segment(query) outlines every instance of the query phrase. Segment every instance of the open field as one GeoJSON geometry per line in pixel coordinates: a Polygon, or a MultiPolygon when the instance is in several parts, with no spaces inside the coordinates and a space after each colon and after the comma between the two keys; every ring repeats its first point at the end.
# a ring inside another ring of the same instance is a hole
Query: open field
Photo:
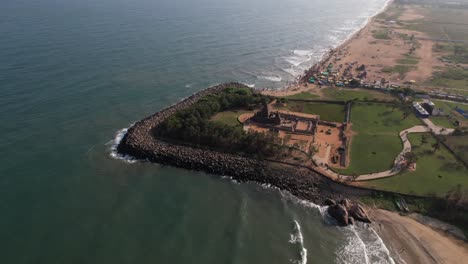
{"type": "Polygon", "coordinates": [[[356,175],[381,171],[389,169],[392,167],[395,157],[401,152],[402,146],[401,140],[398,136],[386,135],[377,135],[359,134],[353,137],[350,152],[351,159],[348,168],[339,170],[340,173],[351,175],[356,175]]]}
{"type": "Polygon", "coordinates": [[[344,105],[338,104],[317,103],[301,102],[295,102],[291,101],[286,104],[285,110],[296,112],[300,112],[310,114],[319,115],[321,120],[324,120],[334,122],[343,122],[345,118],[345,109],[344,105]]]}
{"type": "Polygon", "coordinates": [[[447,117],[431,117],[430,119],[435,125],[440,126],[446,128],[457,128],[457,126],[455,124],[455,120],[447,117]]]}
{"type": "Polygon", "coordinates": [[[449,117],[433,117],[429,119],[435,124],[443,127],[450,128],[454,128],[458,127],[454,125],[455,121],[459,121],[460,123],[460,127],[464,127],[468,126],[468,120],[466,119],[456,112],[453,111],[457,107],[466,111],[468,111],[468,105],[463,104],[454,102],[451,102],[439,100],[432,100],[438,109],[442,108],[444,113],[449,115],[449,117]]]}
{"type": "Polygon", "coordinates": [[[414,8],[425,17],[423,18],[417,19],[407,23],[407,28],[413,30],[423,32],[434,38],[458,40],[468,40],[468,32],[466,28],[468,24],[468,10],[433,6],[418,6],[414,8]]]}
{"type": "Polygon", "coordinates": [[[316,94],[312,94],[308,92],[301,92],[299,93],[287,96],[283,97],[285,98],[290,99],[318,99],[320,96],[316,94]]]}
{"type": "Polygon", "coordinates": [[[417,167],[416,171],[403,173],[399,175],[388,178],[363,182],[365,186],[379,189],[412,194],[443,197],[449,191],[459,184],[468,189],[468,169],[451,154],[446,148],[441,145],[439,149],[434,151],[433,145],[436,141],[431,134],[422,133],[420,134],[410,134],[409,139],[413,147],[413,151],[417,157],[417,167]],[[423,142],[422,137],[426,137],[426,142],[423,142]]]}
{"type": "Polygon", "coordinates": [[[346,89],[330,88],[326,88],[322,90],[324,98],[332,100],[348,101],[353,100],[392,100],[397,99],[392,97],[388,94],[380,92],[363,90],[359,89],[346,89]]]}
{"type": "Polygon", "coordinates": [[[464,135],[466,136],[446,136],[445,138],[445,142],[449,147],[452,151],[453,151],[462,159],[468,164],[468,135],[464,135]]]}
{"type": "MultiPolygon", "coordinates": [[[[463,91],[468,92],[468,70],[458,67],[447,67],[441,71],[435,72],[431,79],[427,83],[432,86],[441,87],[446,87],[459,89],[463,91]]],[[[458,91],[454,91],[455,93],[459,93],[458,91]]]]}
{"type": "Polygon", "coordinates": [[[226,111],[218,113],[211,118],[212,121],[232,126],[237,126],[241,127],[241,123],[238,121],[238,117],[242,114],[250,111],[242,110],[233,110],[231,111],[226,111]]]}
{"type": "Polygon", "coordinates": [[[407,118],[403,119],[403,113],[400,109],[391,107],[393,105],[362,103],[357,103],[352,106],[351,115],[352,130],[358,134],[352,138],[350,151],[351,155],[349,167],[338,171],[345,174],[362,174],[383,171],[391,168],[394,160],[402,148],[402,143],[399,137],[399,132],[415,125],[419,125],[420,121],[411,113],[407,118]]]}
{"type": "Polygon", "coordinates": [[[411,127],[415,125],[420,125],[421,123],[419,119],[411,113],[407,118],[403,119],[403,111],[396,107],[394,109],[391,104],[365,103],[357,103],[353,105],[351,113],[351,119],[353,131],[357,132],[359,135],[361,133],[370,135],[377,134],[393,135],[398,136],[398,133],[403,130],[411,127]]]}

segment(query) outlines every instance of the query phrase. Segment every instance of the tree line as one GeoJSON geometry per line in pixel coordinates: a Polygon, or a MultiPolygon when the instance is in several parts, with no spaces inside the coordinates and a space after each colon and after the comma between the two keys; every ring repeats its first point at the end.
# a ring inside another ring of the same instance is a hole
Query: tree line
{"type": "Polygon", "coordinates": [[[265,158],[276,154],[279,148],[276,144],[272,144],[275,136],[270,133],[244,132],[241,128],[210,121],[210,118],[216,113],[232,109],[245,108],[252,110],[264,102],[269,102],[270,98],[254,92],[250,89],[246,88],[228,88],[217,94],[210,95],[203,98],[188,108],[184,109],[169,117],[155,129],[155,136],[159,138],[178,141],[198,147],[211,149],[224,152],[233,153],[259,158],[265,158]]]}

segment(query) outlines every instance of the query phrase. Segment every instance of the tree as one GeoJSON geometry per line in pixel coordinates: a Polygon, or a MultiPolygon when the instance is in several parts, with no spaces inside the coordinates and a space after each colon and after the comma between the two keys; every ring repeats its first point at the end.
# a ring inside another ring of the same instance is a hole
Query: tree
{"type": "Polygon", "coordinates": [[[438,150],[440,149],[440,143],[437,139],[436,142],[435,141],[432,145],[433,150],[431,151],[434,153],[438,150]]]}
{"type": "Polygon", "coordinates": [[[402,109],[403,115],[402,120],[404,120],[409,116],[410,116],[413,110],[411,109],[413,109],[412,104],[411,102],[405,102],[400,105],[401,107],[401,111],[402,109]]]}
{"type": "Polygon", "coordinates": [[[406,152],[403,157],[405,158],[406,162],[406,168],[408,168],[410,164],[416,163],[417,159],[417,156],[412,152],[406,152]]]}
{"type": "Polygon", "coordinates": [[[426,135],[422,135],[421,140],[421,145],[424,144],[428,143],[427,142],[427,136],[426,135]]]}

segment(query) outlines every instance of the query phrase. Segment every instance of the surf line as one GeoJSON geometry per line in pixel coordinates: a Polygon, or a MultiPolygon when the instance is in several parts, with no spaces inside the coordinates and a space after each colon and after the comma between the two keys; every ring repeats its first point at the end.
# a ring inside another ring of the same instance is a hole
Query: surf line
{"type": "Polygon", "coordinates": [[[290,238],[289,243],[294,244],[299,244],[301,248],[300,256],[300,260],[298,261],[291,261],[294,263],[306,264],[307,262],[307,250],[304,246],[303,233],[302,235],[301,227],[298,221],[294,219],[294,225],[295,223],[294,229],[294,233],[290,234],[290,238]]]}

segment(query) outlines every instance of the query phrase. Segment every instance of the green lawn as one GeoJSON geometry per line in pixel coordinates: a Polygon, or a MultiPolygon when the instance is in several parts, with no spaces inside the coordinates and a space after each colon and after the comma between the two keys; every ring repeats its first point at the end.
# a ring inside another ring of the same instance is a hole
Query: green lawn
{"type": "Polygon", "coordinates": [[[460,136],[447,136],[445,137],[446,143],[449,147],[453,151],[468,164],[468,135],[464,135],[460,136]]]}
{"type": "Polygon", "coordinates": [[[368,181],[363,183],[368,187],[392,191],[421,195],[434,195],[442,197],[450,190],[459,184],[466,188],[468,187],[468,169],[460,162],[443,146],[434,152],[432,146],[436,139],[429,134],[425,134],[421,133],[419,134],[410,134],[409,139],[412,144],[413,150],[417,157],[417,169],[413,172],[406,172],[400,175],[395,176],[383,179],[368,181]],[[423,135],[427,138],[427,142],[422,144],[422,137],[423,135]]]}
{"type": "Polygon", "coordinates": [[[355,132],[373,135],[374,134],[398,135],[399,132],[410,127],[421,124],[421,122],[417,117],[412,114],[405,119],[403,119],[403,112],[398,108],[394,108],[389,104],[365,103],[356,103],[352,105],[351,117],[352,127],[355,132]]]}
{"type": "Polygon", "coordinates": [[[320,97],[320,96],[316,94],[312,94],[308,92],[302,92],[300,93],[299,93],[284,97],[284,98],[291,99],[316,99],[320,97]]]}
{"type": "Polygon", "coordinates": [[[319,115],[321,120],[329,121],[334,122],[343,122],[345,118],[345,106],[340,104],[313,103],[303,102],[296,102],[290,101],[285,108],[290,111],[307,113],[308,114],[312,114],[319,115]]]}
{"type": "Polygon", "coordinates": [[[250,111],[240,110],[231,110],[233,111],[228,111],[220,112],[215,115],[210,119],[213,121],[232,126],[241,126],[241,124],[237,119],[240,115],[250,111]]]}
{"type": "Polygon", "coordinates": [[[394,98],[388,94],[380,92],[369,91],[361,90],[345,90],[334,88],[327,88],[322,90],[326,98],[329,99],[344,101],[357,100],[394,100],[394,98]]]}
{"type": "Polygon", "coordinates": [[[358,134],[352,138],[350,151],[351,157],[349,167],[339,171],[346,174],[363,174],[387,170],[391,168],[394,160],[398,154],[402,149],[401,139],[399,137],[399,132],[412,126],[421,124],[419,120],[412,114],[403,120],[403,112],[397,108],[393,108],[391,105],[379,104],[355,103],[352,108],[351,115],[352,129],[358,134]]]}
{"type": "Polygon", "coordinates": [[[451,112],[457,107],[466,111],[468,111],[468,105],[454,102],[451,102],[439,100],[432,100],[432,101],[436,106],[438,108],[443,108],[446,114],[451,112]]]}
{"type": "Polygon", "coordinates": [[[348,168],[338,171],[347,175],[371,173],[376,172],[383,171],[391,168],[395,158],[402,149],[401,139],[399,137],[390,135],[375,135],[359,134],[352,138],[352,145],[350,150],[351,158],[351,162],[348,168]]]}
{"type": "Polygon", "coordinates": [[[453,123],[456,121],[447,117],[431,117],[430,119],[435,125],[440,126],[446,128],[456,128],[455,124],[453,123]]]}

